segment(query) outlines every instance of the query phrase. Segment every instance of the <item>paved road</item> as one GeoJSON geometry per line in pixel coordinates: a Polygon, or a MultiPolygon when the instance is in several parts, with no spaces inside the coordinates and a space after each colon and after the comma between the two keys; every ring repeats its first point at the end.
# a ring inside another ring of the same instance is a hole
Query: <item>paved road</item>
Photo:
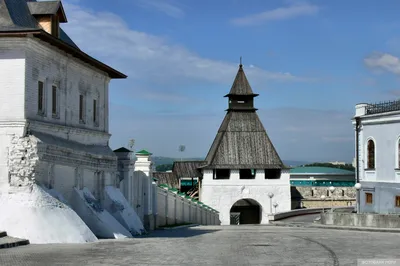
{"type": "Polygon", "coordinates": [[[259,225],[261,226],[207,226],[185,229],[157,231],[146,237],[126,240],[108,240],[95,243],[78,245],[36,245],[0,250],[0,265],[85,265],[229,265],[329,265],[356,265],[356,258],[400,258],[398,247],[400,243],[400,234],[333,230],[323,229],[295,228],[259,225]]]}
{"type": "Polygon", "coordinates": [[[278,221],[286,222],[291,223],[289,222],[304,223],[313,223],[313,222],[316,218],[320,217],[320,214],[306,214],[308,215],[303,215],[295,216],[287,218],[278,221]]]}

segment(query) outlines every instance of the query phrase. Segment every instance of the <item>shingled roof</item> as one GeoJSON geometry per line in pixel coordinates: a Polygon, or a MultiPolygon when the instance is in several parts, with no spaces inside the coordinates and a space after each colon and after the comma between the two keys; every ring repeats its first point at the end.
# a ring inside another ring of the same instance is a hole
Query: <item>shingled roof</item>
{"type": "Polygon", "coordinates": [[[153,177],[157,179],[157,182],[159,185],[164,184],[168,185],[169,187],[179,189],[179,178],[172,172],[153,172],[153,177]]]}
{"type": "Polygon", "coordinates": [[[204,162],[206,161],[175,161],[173,165],[173,172],[176,174],[178,178],[187,177],[201,177],[202,175],[198,168],[206,163],[204,162]]]}
{"type": "MultiPolygon", "coordinates": [[[[257,114],[252,105],[248,109],[238,110],[229,109],[222,123],[206,158],[206,164],[201,168],[216,169],[282,169],[284,166],[257,114]]],[[[243,94],[241,95],[254,97],[258,95],[253,93],[245,75],[241,65],[231,90],[227,96],[243,94]]]]}
{"type": "Polygon", "coordinates": [[[234,95],[251,96],[256,96],[259,94],[254,94],[245,74],[242,64],[239,64],[239,69],[236,76],[230,91],[229,94],[225,95],[225,97],[234,96],[234,95]]]}
{"type": "Polygon", "coordinates": [[[42,1],[38,2],[35,0],[0,0],[0,37],[24,37],[31,35],[51,44],[81,60],[109,74],[110,78],[126,78],[126,76],[118,71],[91,57],[80,50],[79,48],[65,32],[60,27],[59,38],[44,31],[39,24],[36,18],[45,15],[52,15],[59,14],[59,22],[67,22],[63,7],[61,1],[42,1]]]}

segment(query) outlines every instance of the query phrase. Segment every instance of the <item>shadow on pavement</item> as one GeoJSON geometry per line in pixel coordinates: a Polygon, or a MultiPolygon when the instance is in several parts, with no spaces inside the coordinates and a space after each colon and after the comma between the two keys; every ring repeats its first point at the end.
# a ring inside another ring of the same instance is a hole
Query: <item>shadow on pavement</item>
{"type": "Polygon", "coordinates": [[[208,229],[210,230],[203,229],[187,228],[180,228],[182,229],[161,230],[157,230],[151,231],[148,235],[138,236],[134,238],[164,238],[162,237],[169,238],[184,238],[197,236],[205,234],[208,234],[216,232],[221,230],[208,229]]]}

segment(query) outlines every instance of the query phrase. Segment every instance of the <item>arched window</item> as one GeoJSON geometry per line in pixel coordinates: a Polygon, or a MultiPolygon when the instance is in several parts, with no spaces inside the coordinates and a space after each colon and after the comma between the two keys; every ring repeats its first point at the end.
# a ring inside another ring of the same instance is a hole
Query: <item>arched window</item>
{"type": "Polygon", "coordinates": [[[398,155],[397,162],[397,168],[399,168],[400,170],[400,137],[397,142],[397,155],[398,153],[397,157],[398,155]]]}
{"type": "Polygon", "coordinates": [[[368,139],[367,150],[367,168],[370,169],[375,169],[375,145],[374,141],[370,139],[369,141],[368,139]]]}

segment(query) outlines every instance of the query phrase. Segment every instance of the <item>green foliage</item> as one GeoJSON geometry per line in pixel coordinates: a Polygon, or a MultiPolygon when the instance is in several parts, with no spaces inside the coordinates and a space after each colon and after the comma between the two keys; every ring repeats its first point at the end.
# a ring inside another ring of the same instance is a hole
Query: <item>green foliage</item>
{"type": "Polygon", "coordinates": [[[351,165],[353,164],[337,165],[329,163],[313,163],[311,164],[307,164],[303,166],[313,166],[326,167],[337,168],[351,171],[355,171],[355,168],[351,165]]]}
{"type": "Polygon", "coordinates": [[[159,172],[164,172],[172,170],[173,164],[162,164],[157,166],[156,167],[156,171],[159,172]]]}

